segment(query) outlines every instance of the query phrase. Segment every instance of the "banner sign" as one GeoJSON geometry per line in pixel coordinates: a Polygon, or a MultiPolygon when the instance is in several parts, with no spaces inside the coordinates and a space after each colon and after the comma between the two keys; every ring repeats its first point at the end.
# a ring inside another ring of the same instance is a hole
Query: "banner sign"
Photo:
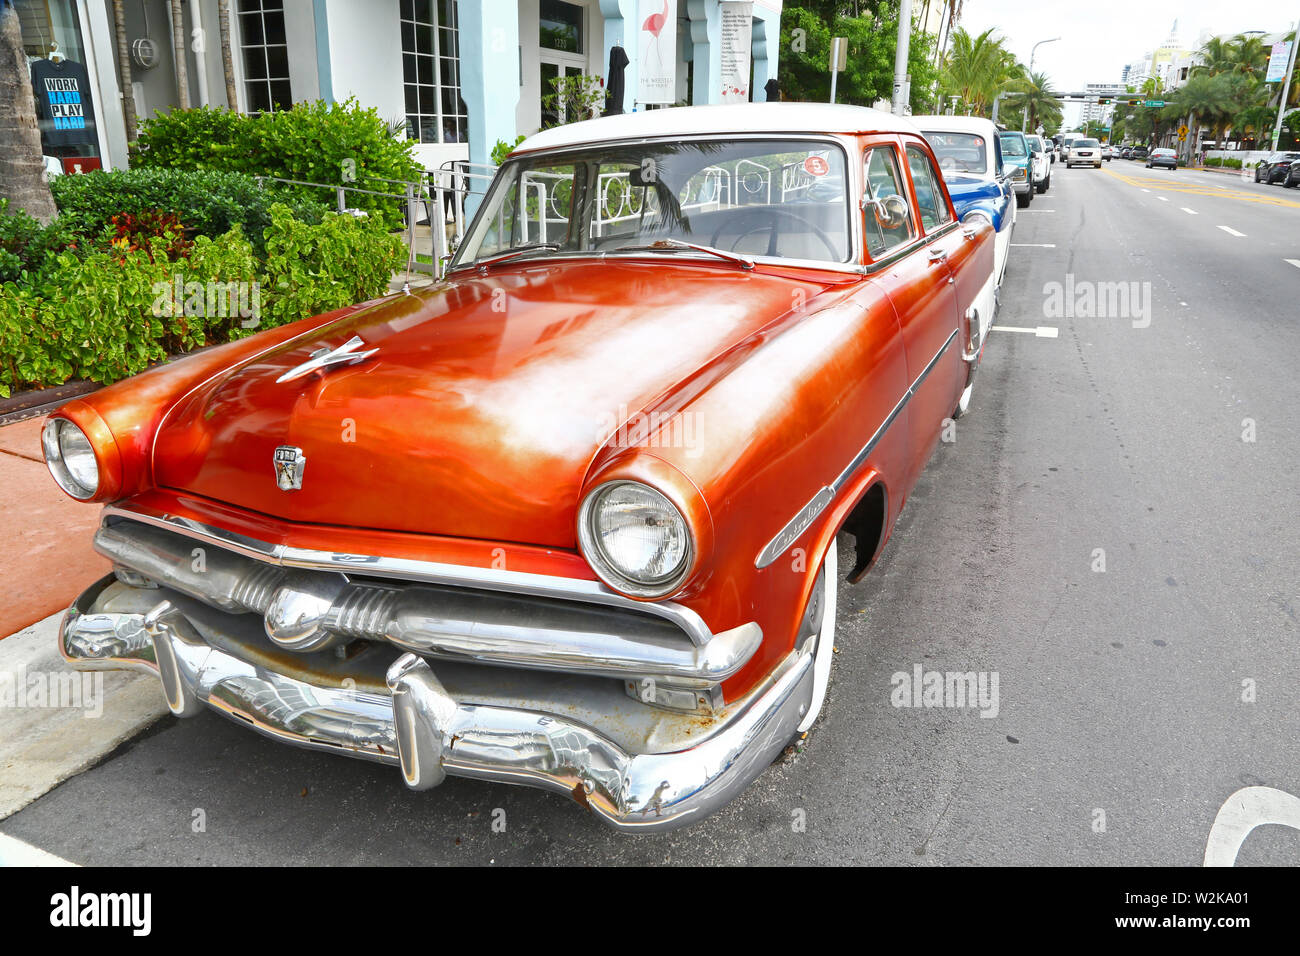
{"type": "Polygon", "coordinates": [[[724,0],[720,4],[720,59],[721,103],[741,103],[750,101],[751,48],[752,44],[752,15],[753,3],[749,0],[742,2],[724,0]]]}
{"type": "Polygon", "coordinates": [[[638,86],[637,101],[641,104],[672,104],[676,102],[677,0],[639,0],[637,7],[638,32],[636,49],[638,58],[638,86]]]}
{"type": "Polygon", "coordinates": [[[1289,61],[1291,42],[1279,41],[1272,46],[1271,54],[1268,64],[1265,82],[1281,82],[1285,77],[1289,61]]]}

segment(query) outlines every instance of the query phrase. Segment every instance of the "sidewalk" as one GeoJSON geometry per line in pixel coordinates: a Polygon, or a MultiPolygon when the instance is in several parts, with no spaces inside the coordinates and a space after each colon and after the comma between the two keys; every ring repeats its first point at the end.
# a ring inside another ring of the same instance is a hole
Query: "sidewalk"
{"type": "Polygon", "coordinates": [[[0,427],[0,548],[6,580],[10,582],[7,600],[0,603],[0,639],[66,608],[86,586],[112,569],[109,563],[92,551],[91,540],[99,522],[99,505],[77,503],[64,494],[50,478],[39,449],[43,417],[0,427]]]}

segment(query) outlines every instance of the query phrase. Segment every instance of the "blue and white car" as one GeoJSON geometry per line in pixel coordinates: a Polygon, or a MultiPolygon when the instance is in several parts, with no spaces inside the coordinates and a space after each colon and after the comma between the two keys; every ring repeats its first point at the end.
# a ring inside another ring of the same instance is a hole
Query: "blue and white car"
{"type": "Polygon", "coordinates": [[[984,218],[992,224],[996,233],[993,273],[979,298],[977,307],[981,318],[981,342],[986,341],[997,302],[997,290],[1003,281],[1016,214],[1013,190],[1002,154],[998,131],[990,120],[976,117],[923,115],[911,117],[912,122],[921,130],[935,153],[959,219],[964,222],[974,218],[984,218]]]}

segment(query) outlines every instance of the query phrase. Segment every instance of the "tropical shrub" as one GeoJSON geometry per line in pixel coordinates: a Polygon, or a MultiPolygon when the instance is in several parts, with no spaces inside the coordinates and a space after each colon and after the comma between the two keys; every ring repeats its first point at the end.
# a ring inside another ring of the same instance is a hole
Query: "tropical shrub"
{"type": "MultiPolygon", "coordinates": [[[[403,193],[402,182],[417,182],[422,170],[412,153],[414,142],[397,136],[373,108],[362,109],[354,98],[341,103],[307,102],[295,104],[291,109],[247,115],[209,107],[172,111],[146,121],[138,138],[136,167],[172,170],[222,169],[253,175],[336,186],[351,185],[377,192],[403,193]]],[[[349,191],[347,197],[348,207],[362,209],[382,218],[390,229],[401,225],[403,201],[349,191]]],[[[284,193],[301,201],[334,203],[334,196],[319,187],[285,185],[284,193]]]]}

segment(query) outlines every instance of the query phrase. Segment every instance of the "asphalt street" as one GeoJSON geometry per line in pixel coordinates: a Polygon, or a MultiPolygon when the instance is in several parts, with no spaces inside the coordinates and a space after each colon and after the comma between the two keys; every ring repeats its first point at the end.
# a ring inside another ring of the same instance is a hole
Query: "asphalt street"
{"type": "MultiPolygon", "coordinates": [[[[860,585],[841,588],[835,662],[827,705],[813,731],[729,808],[695,827],[660,836],[628,837],[606,830],[574,804],[546,793],[450,778],[436,791],[408,793],[394,770],[279,746],[209,712],[184,722],[169,718],[2,823],[0,831],[75,862],[91,864],[344,864],[771,863],[1200,865],[1215,814],[1234,791],[1257,784],[1300,795],[1300,584],[1300,517],[1297,512],[1300,387],[1300,192],[1212,173],[1154,170],[1116,159],[1101,170],[1053,168],[1052,188],[1019,214],[1002,301],[970,411],[932,460],[879,564],[860,585]],[[926,671],[978,671],[998,677],[997,709],[898,707],[892,675],[926,671]]],[[[1300,864],[1300,830],[1266,825],[1245,840],[1239,864],[1300,864]]]]}

